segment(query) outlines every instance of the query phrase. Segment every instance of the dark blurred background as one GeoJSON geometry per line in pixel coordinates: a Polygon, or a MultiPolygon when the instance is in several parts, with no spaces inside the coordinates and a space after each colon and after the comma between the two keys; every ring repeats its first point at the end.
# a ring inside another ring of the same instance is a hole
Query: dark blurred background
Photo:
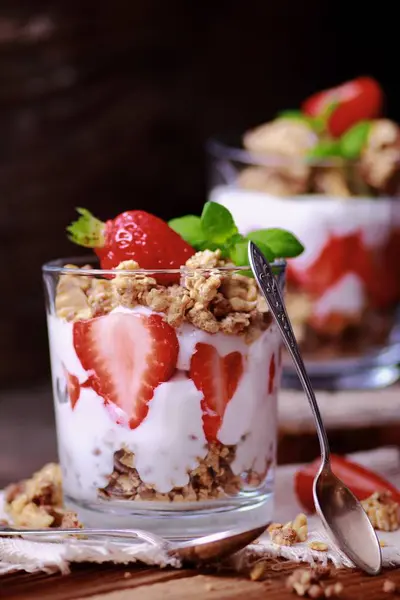
{"type": "Polygon", "coordinates": [[[183,212],[199,212],[206,197],[204,141],[216,132],[244,129],[273,116],[279,109],[295,107],[311,92],[366,73],[376,77],[386,90],[388,115],[400,120],[400,87],[398,81],[396,20],[389,3],[382,2],[367,14],[365,4],[348,2],[237,0],[201,0],[69,1],[40,2],[36,0],[0,2],[0,239],[1,261],[0,329],[0,387],[6,388],[49,378],[49,368],[40,267],[48,259],[77,252],[66,239],[65,226],[74,218],[74,206],[86,206],[103,220],[125,209],[142,208],[168,218],[183,212]]]}

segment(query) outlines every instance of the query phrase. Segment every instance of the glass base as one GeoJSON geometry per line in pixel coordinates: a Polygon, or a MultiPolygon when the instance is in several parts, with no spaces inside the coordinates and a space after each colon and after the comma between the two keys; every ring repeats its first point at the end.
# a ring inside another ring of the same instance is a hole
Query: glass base
{"type": "Polygon", "coordinates": [[[122,500],[87,503],[75,500],[65,495],[65,502],[68,509],[76,511],[81,521],[88,527],[133,528],[146,530],[171,540],[182,540],[195,538],[231,529],[244,528],[253,528],[266,525],[272,521],[274,504],[272,491],[262,494],[258,493],[247,499],[244,494],[239,498],[191,503],[135,502],[122,500]]]}
{"type": "MultiPolygon", "coordinates": [[[[394,384],[400,380],[400,343],[395,343],[383,350],[360,357],[353,357],[320,361],[305,361],[307,370],[314,388],[322,390],[356,390],[384,388],[394,384]]],[[[301,389],[301,385],[290,357],[285,357],[282,380],[282,387],[288,389],[301,389]]]]}

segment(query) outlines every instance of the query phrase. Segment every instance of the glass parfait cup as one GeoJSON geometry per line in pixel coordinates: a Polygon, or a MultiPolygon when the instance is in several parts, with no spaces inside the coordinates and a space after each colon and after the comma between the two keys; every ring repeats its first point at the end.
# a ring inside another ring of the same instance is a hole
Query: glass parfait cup
{"type": "MultiPolygon", "coordinates": [[[[391,384],[399,378],[400,341],[398,312],[400,300],[400,270],[397,258],[400,251],[400,164],[393,161],[394,149],[376,146],[376,156],[367,156],[363,162],[335,159],[310,160],[251,152],[236,138],[211,140],[208,145],[209,175],[209,200],[221,203],[230,210],[241,233],[246,234],[259,228],[284,228],[297,236],[305,247],[304,253],[288,262],[286,304],[314,386],[325,389],[372,388],[391,384]],[[380,178],[386,176],[388,181],[383,189],[376,187],[380,178]]],[[[298,378],[289,358],[284,356],[283,386],[298,387],[298,378]]]]}
{"type": "MultiPolygon", "coordinates": [[[[246,268],[217,266],[164,271],[131,270],[126,262],[123,270],[106,271],[86,265],[84,259],[73,259],[68,266],[62,259],[46,264],[43,268],[59,458],[63,475],[63,489],[66,506],[77,511],[84,524],[92,526],[139,527],[172,538],[202,535],[232,527],[247,527],[268,523],[272,517],[277,435],[277,399],[281,369],[280,335],[246,268]]],[[[274,264],[279,286],[284,287],[285,262],[274,264]]]]}

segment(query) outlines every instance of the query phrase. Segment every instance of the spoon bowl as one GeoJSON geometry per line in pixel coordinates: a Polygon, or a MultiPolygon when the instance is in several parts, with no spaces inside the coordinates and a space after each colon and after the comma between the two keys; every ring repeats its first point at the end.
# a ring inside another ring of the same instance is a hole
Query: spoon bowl
{"type": "Polygon", "coordinates": [[[324,464],[314,482],[313,493],[316,510],[324,526],[331,535],[339,548],[358,566],[370,575],[378,575],[381,569],[381,552],[377,536],[367,515],[357,498],[333,473],[329,466],[324,464]]]}

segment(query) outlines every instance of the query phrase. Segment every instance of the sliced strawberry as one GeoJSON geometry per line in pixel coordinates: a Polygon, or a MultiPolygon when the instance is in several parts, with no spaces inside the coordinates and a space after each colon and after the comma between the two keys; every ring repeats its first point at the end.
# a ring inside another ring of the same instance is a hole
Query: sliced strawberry
{"type": "Polygon", "coordinates": [[[274,388],[275,378],[276,372],[275,355],[273,353],[270,363],[269,368],[269,372],[268,393],[272,395],[274,388]]]}
{"type": "MultiPolygon", "coordinates": [[[[112,220],[103,223],[97,219],[86,209],[79,209],[81,217],[68,228],[71,240],[78,244],[94,248],[97,255],[102,269],[112,269],[118,266],[123,261],[132,260],[136,261],[142,269],[156,270],[161,269],[179,269],[196,252],[191,246],[163,220],[145,211],[135,210],[122,213],[112,220]]],[[[173,275],[162,275],[157,277],[159,283],[167,284],[179,282],[179,276],[173,275]]]]}
{"type": "Polygon", "coordinates": [[[115,313],[89,320],[74,322],[73,337],[75,349],[84,369],[89,372],[92,388],[104,399],[105,403],[112,403],[125,413],[130,426],[133,430],[143,421],[148,411],[148,402],[153,396],[154,390],[159,384],[168,380],[174,374],[178,356],[179,346],[175,330],[158,315],[152,315],[115,313]]]}
{"type": "Polygon", "coordinates": [[[190,376],[198,390],[202,392],[204,396],[202,403],[204,432],[208,441],[216,441],[218,432],[228,403],[234,395],[243,372],[243,359],[241,353],[236,351],[221,357],[214,346],[203,343],[197,343],[190,363],[190,376]]]}
{"type": "Polygon", "coordinates": [[[69,373],[67,369],[64,366],[63,368],[66,379],[67,385],[67,391],[70,401],[72,409],[74,409],[77,402],[80,396],[80,385],[79,380],[76,376],[69,373]]]}

